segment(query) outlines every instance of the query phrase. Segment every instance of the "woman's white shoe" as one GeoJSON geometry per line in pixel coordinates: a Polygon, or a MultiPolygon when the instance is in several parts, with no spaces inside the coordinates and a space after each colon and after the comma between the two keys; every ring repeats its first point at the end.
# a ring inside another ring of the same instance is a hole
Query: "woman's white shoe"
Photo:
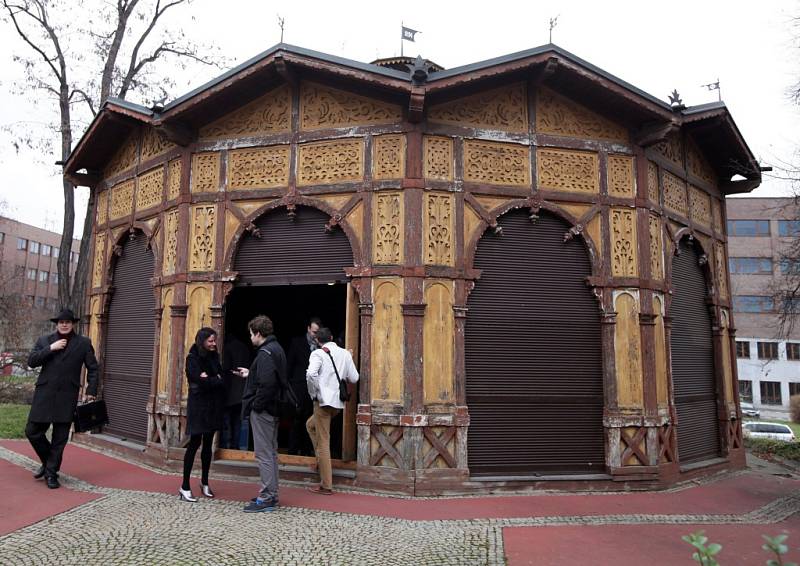
{"type": "Polygon", "coordinates": [[[182,501],[191,502],[195,502],[198,500],[193,495],[191,491],[192,490],[185,490],[181,488],[179,488],[179,494],[182,501]]]}
{"type": "Polygon", "coordinates": [[[208,498],[213,498],[214,496],[213,492],[212,491],[208,485],[201,484],[201,490],[204,496],[208,498]]]}

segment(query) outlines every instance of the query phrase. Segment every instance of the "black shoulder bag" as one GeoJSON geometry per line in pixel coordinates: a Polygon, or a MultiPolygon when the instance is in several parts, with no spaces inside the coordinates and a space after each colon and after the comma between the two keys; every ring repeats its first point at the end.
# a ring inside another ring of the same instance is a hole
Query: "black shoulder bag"
{"type": "Polygon", "coordinates": [[[347,387],[347,382],[341,379],[340,377],[331,353],[328,348],[323,348],[330,358],[339,384],[339,397],[340,401],[345,402],[350,401],[350,394],[347,387]]]}

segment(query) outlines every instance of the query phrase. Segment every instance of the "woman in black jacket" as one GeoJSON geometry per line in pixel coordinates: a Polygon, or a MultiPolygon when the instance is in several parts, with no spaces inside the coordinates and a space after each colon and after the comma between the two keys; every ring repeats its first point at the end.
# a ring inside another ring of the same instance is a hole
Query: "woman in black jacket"
{"type": "Polygon", "coordinates": [[[189,384],[187,415],[187,426],[190,437],[184,459],[183,483],[179,491],[182,500],[190,502],[197,501],[191,491],[189,480],[197,450],[202,443],[201,459],[202,467],[201,488],[203,495],[210,498],[215,497],[208,484],[208,478],[212,455],[212,443],[215,432],[221,430],[226,394],[225,382],[216,343],[217,335],[213,329],[205,327],[198,331],[194,343],[186,359],[185,370],[189,384]]]}

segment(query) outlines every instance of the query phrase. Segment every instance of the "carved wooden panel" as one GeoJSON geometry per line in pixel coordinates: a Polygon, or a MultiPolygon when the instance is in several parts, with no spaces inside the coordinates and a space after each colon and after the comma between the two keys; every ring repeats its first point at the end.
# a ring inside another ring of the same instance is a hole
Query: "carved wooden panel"
{"type": "Polygon", "coordinates": [[[529,148],[522,145],[472,140],[464,140],[464,180],[481,183],[523,186],[530,186],[530,165],[529,148]]]}
{"type": "Polygon", "coordinates": [[[303,144],[299,146],[298,167],[298,185],[326,184],[347,181],[355,181],[362,180],[364,175],[364,145],[362,139],[351,139],[303,144]]]}
{"type": "Polygon", "coordinates": [[[301,128],[305,130],[343,127],[355,125],[386,124],[394,123],[402,119],[402,111],[400,106],[312,83],[304,82],[301,87],[300,102],[301,128]]]}
{"type": "Polygon", "coordinates": [[[108,219],[108,206],[109,194],[110,190],[107,189],[103,191],[98,193],[97,197],[96,206],[97,212],[96,216],[98,225],[102,225],[106,223],[108,219]]]}
{"type": "Polygon", "coordinates": [[[163,198],[163,185],[164,167],[160,166],[145,173],[138,178],[138,186],[136,196],[136,211],[144,210],[160,204],[163,198]]]}
{"type": "Polygon", "coordinates": [[[655,151],[668,160],[682,167],[683,165],[683,145],[679,134],[673,134],[665,140],[654,146],[655,151]]]}
{"type": "Polygon", "coordinates": [[[216,152],[193,154],[192,156],[191,187],[191,192],[195,193],[202,192],[215,192],[219,190],[220,160],[220,154],[216,152]]]}
{"type": "Polygon", "coordinates": [[[536,126],[537,132],[580,138],[586,138],[625,141],[628,139],[628,133],[626,129],[590,110],[546,88],[540,88],[537,98],[536,126]]]}
{"type": "Polygon", "coordinates": [[[142,139],[141,160],[143,162],[159,155],[175,147],[167,138],[153,128],[145,128],[142,139]]]}
{"type": "Polygon", "coordinates": [[[610,195],[624,197],[635,197],[634,157],[625,156],[611,155],[608,159],[607,175],[608,191],[610,195]]]}
{"type": "Polygon", "coordinates": [[[179,196],[181,183],[182,169],[182,163],[180,159],[176,159],[169,162],[168,166],[167,197],[168,200],[174,200],[179,196]]]}
{"type": "Polygon", "coordinates": [[[403,299],[402,280],[395,278],[390,279],[375,279],[373,292],[374,310],[372,325],[372,347],[370,385],[372,400],[402,401],[403,392],[403,364],[404,356],[402,303],[403,299]]]}
{"type": "Polygon", "coordinates": [[[164,219],[164,247],[162,269],[163,275],[172,275],[176,273],[176,265],[178,246],[178,237],[179,213],[178,209],[172,209],[165,214],[164,219]]]}
{"type": "Polygon", "coordinates": [[[106,232],[100,232],[96,234],[95,240],[94,259],[92,273],[92,288],[99,287],[102,283],[102,278],[106,263],[106,246],[107,236],[106,232]]]}
{"type": "Polygon", "coordinates": [[[684,181],[675,176],[670,173],[664,172],[663,177],[664,206],[669,209],[688,218],[688,210],[686,188],[684,181]]]}
{"type": "Polygon", "coordinates": [[[277,187],[288,185],[289,177],[290,149],[287,145],[233,150],[228,153],[228,168],[229,190],[277,187]]]}
{"type": "Polygon", "coordinates": [[[452,281],[427,280],[425,284],[424,299],[426,305],[423,326],[423,382],[424,400],[426,404],[452,402],[454,397],[454,321],[452,281]]]}
{"type": "Polygon", "coordinates": [[[291,106],[290,91],[288,85],[283,85],[258,98],[239,109],[200,129],[200,139],[213,139],[229,137],[243,137],[285,132],[290,131],[291,115],[291,106]]]}
{"type": "Polygon", "coordinates": [[[483,92],[460,99],[432,106],[428,113],[428,119],[433,122],[487,129],[501,130],[515,132],[528,132],[527,94],[524,83],[508,86],[483,92]]]}
{"type": "Polygon", "coordinates": [[[712,221],[712,225],[713,229],[719,233],[723,233],[723,229],[722,208],[719,200],[711,196],[712,221]]]}
{"type": "Polygon", "coordinates": [[[659,197],[658,169],[656,164],[652,162],[648,162],[648,198],[652,203],[657,204],[660,202],[659,197]]]}
{"type": "Polygon", "coordinates": [[[660,280],[664,278],[663,263],[663,253],[662,234],[661,221],[658,215],[653,214],[649,214],[648,220],[649,224],[650,254],[650,264],[651,276],[653,279],[660,280]]]}
{"type": "Polygon", "coordinates": [[[621,408],[641,408],[643,404],[642,361],[638,298],[627,292],[619,292],[615,298],[615,310],[617,314],[615,327],[615,360],[617,379],[617,387],[618,403],[621,408]]]}
{"type": "Polygon", "coordinates": [[[454,265],[455,244],[454,239],[454,198],[448,194],[425,193],[423,220],[424,254],[424,263],[431,265],[454,265]]]}
{"type": "Polygon", "coordinates": [[[389,193],[377,192],[373,198],[373,261],[377,264],[401,264],[403,260],[403,201],[401,193],[389,193]]]}
{"type": "Polygon", "coordinates": [[[162,288],[162,296],[161,301],[162,311],[160,323],[160,335],[159,358],[157,385],[157,394],[162,397],[166,397],[170,389],[169,377],[172,375],[171,368],[172,350],[171,345],[172,327],[172,320],[170,308],[173,303],[174,292],[171,287],[162,288]]]}
{"type": "Polygon", "coordinates": [[[111,190],[109,220],[115,220],[130,215],[132,211],[134,194],[134,180],[132,179],[115,186],[111,190]]]}
{"type": "Polygon", "coordinates": [[[665,327],[664,322],[664,309],[663,298],[659,295],[654,295],[652,303],[653,312],[656,316],[655,323],[655,369],[657,401],[658,407],[666,411],[668,406],[668,398],[669,392],[667,380],[667,365],[665,327]]]}
{"type": "Polygon", "coordinates": [[[405,136],[401,134],[396,135],[385,135],[373,137],[372,170],[373,179],[379,180],[384,179],[395,179],[404,177],[405,171],[405,136]]]}
{"type": "Polygon", "coordinates": [[[635,210],[623,208],[611,208],[611,217],[612,275],[619,277],[635,277],[637,273],[637,255],[635,210]]]}
{"type": "Polygon", "coordinates": [[[190,271],[211,271],[214,266],[216,231],[216,205],[201,205],[192,207],[191,212],[191,232],[189,266],[190,271]]]}
{"type": "Polygon", "coordinates": [[[711,184],[716,184],[716,176],[712,167],[699,148],[690,138],[688,138],[686,158],[688,171],[695,176],[711,184]]]}
{"type": "Polygon", "coordinates": [[[707,193],[693,186],[689,186],[689,195],[690,209],[692,220],[704,226],[711,227],[712,218],[710,197],[707,193]]]}
{"type": "Polygon", "coordinates": [[[431,179],[435,179],[448,181],[453,179],[453,166],[454,162],[453,153],[453,140],[449,138],[424,136],[424,177],[431,179]]]}
{"type": "Polygon", "coordinates": [[[724,299],[728,297],[727,274],[725,254],[725,245],[721,242],[714,242],[715,274],[720,297],[724,299]]]}
{"type": "Polygon", "coordinates": [[[540,188],[575,192],[594,193],[599,193],[599,164],[597,154],[586,152],[567,150],[538,148],[537,153],[537,165],[538,181],[540,188]]]}
{"type": "Polygon", "coordinates": [[[103,176],[107,178],[118,174],[134,166],[137,162],[138,148],[138,133],[134,133],[125,140],[109,161],[104,170],[103,176]]]}

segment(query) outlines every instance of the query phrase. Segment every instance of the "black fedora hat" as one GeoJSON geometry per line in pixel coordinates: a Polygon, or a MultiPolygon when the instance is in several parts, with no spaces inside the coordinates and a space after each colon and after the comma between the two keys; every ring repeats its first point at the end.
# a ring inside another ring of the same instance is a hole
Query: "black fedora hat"
{"type": "Polygon", "coordinates": [[[57,323],[62,320],[69,320],[73,322],[78,322],[80,319],[75,316],[72,310],[68,309],[62,309],[56,316],[50,319],[53,323],[57,323]]]}

